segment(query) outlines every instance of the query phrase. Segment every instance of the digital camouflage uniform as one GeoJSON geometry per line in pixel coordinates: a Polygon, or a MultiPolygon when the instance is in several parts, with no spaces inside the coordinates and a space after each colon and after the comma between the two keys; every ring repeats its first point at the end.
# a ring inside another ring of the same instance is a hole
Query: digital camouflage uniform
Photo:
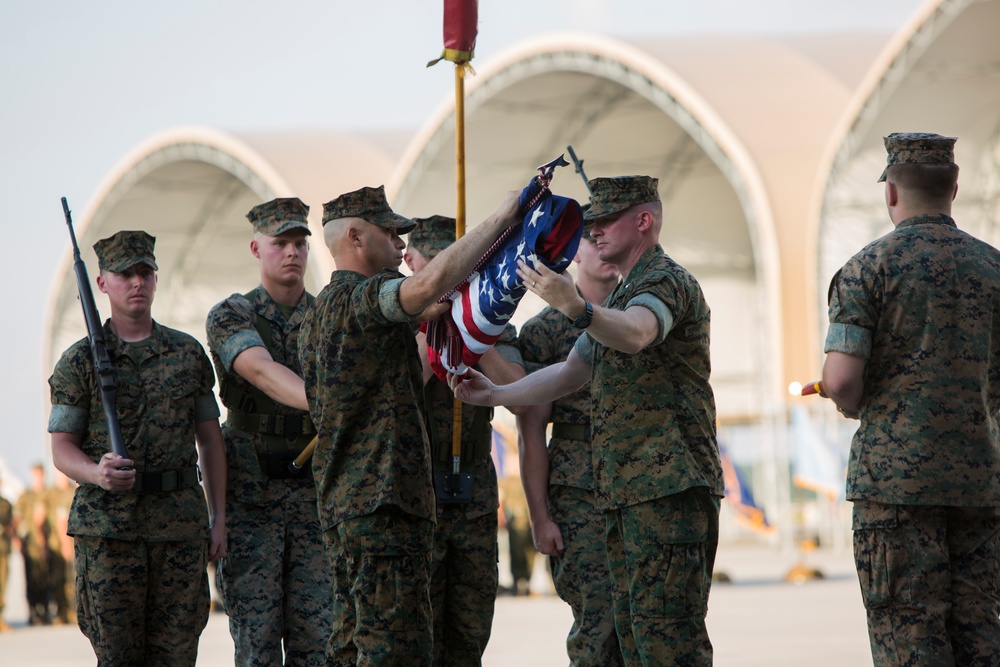
{"type": "Polygon", "coordinates": [[[10,555],[12,551],[13,517],[13,507],[9,500],[0,495],[0,629],[5,629],[4,613],[9,571],[10,555]]]}
{"type": "MultiPolygon", "coordinates": [[[[864,390],[859,406],[860,424],[851,446],[846,497],[854,502],[854,549],[876,665],[1000,665],[1000,362],[1000,251],[959,230],[951,217],[942,214],[915,216],[899,222],[893,231],[866,246],[846,263],[831,282],[826,349],[866,359],[864,390]]],[[[950,162],[953,138],[909,134],[886,137],[890,165],[905,161],[950,162]]]]}
{"type": "MultiPolygon", "coordinates": [[[[113,332],[108,319],[102,329],[116,376],[117,398],[116,410],[128,456],[134,461],[139,489],[113,493],[86,482],[77,488],[69,520],[69,533],[75,537],[78,624],[93,645],[100,666],[195,665],[199,637],[207,622],[210,602],[206,570],[209,530],[207,503],[198,479],[195,424],[217,419],[220,413],[213,392],[214,378],[211,363],[200,344],[193,337],[154,322],[151,337],[136,343],[125,343],[113,332]]],[[[71,346],[60,358],[49,380],[52,406],[48,431],[82,435],[81,450],[96,463],[111,448],[88,338],[71,346]]],[[[96,247],[104,268],[104,253],[114,253],[114,248],[96,247]]],[[[120,232],[115,238],[140,232],[120,232]]],[[[146,236],[151,256],[152,237],[146,236]]]]}
{"type": "MultiPolygon", "coordinates": [[[[490,636],[498,585],[497,514],[499,502],[496,470],[492,459],[492,408],[462,404],[462,471],[473,474],[473,499],[467,504],[438,504],[431,569],[431,600],[434,618],[434,665],[479,665],[490,636]]],[[[453,394],[447,385],[433,375],[424,388],[425,404],[430,423],[434,474],[452,473],[452,444],[453,394]]],[[[509,324],[495,344],[497,351],[508,361],[521,365],[514,327],[509,324]]]]}
{"type": "MultiPolygon", "coordinates": [[[[714,396],[710,384],[710,311],[697,280],[656,246],[644,252],[604,305],[620,311],[636,305],[647,307],[660,320],[660,334],[655,341],[634,355],[614,350],[585,335],[574,348],[592,367],[592,440],[597,509],[608,511],[607,536],[609,563],[615,587],[616,627],[626,665],[707,665],[712,663],[712,647],[704,624],[718,538],[719,499],[725,494],[716,437],[714,396]]],[[[646,177],[597,178],[590,182],[593,195],[585,220],[595,220],[639,203],[658,200],[656,180],[646,177]]]]}
{"type": "MultiPolygon", "coordinates": [[[[422,371],[415,338],[414,318],[401,309],[397,293],[404,276],[388,269],[368,278],[356,272],[337,270],[318,296],[304,321],[299,334],[299,356],[312,418],[319,436],[313,463],[320,517],[334,586],[333,625],[327,653],[328,665],[426,665],[430,663],[432,636],[429,594],[430,560],[435,512],[429,445],[422,395],[422,371]]],[[[395,224],[402,234],[412,228],[412,222],[390,212],[381,189],[363,188],[324,205],[324,221],[357,215],[375,224],[395,224]],[[364,209],[364,203],[373,201],[378,205],[374,211],[364,209]]]]}
{"type": "MultiPolygon", "coordinates": [[[[433,664],[442,666],[459,665],[479,665],[490,637],[498,585],[497,550],[497,512],[499,504],[497,477],[491,454],[492,444],[492,408],[461,404],[462,410],[461,473],[470,473],[473,478],[471,501],[456,503],[438,500],[432,553],[430,593],[434,628],[433,664]]],[[[448,385],[432,375],[423,387],[424,407],[427,415],[435,479],[453,472],[453,426],[454,396],[448,385]]],[[[455,218],[435,215],[413,220],[417,227],[409,234],[408,247],[430,260],[455,241],[455,218]]],[[[505,360],[523,366],[516,344],[516,330],[509,324],[494,345],[505,360]]]]}
{"type": "MultiPolygon", "coordinates": [[[[209,595],[207,576],[208,516],[204,494],[196,478],[195,423],[218,418],[219,412],[212,390],[214,380],[211,365],[199,342],[186,334],[155,324],[151,337],[139,344],[122,342],[106,322],[103,333],[116,371],[117,413],[127,451],[138,473],[180,471],[176,477],[194,481],[181,490],[109,492],[87,482],[77,488],[68,528],[75,539],[78,623],[93,645],[100,665],[194,664],[199,636],[208,619],[209,595]]],[[[48,431],[83,434],[82,449],[96,463],[110,448],[98,384],[87,339],[80,340],[62,355],[49,381],[53,405],[48,431]]]]}
{"type": "MultiPolygon", "coordinates": [[[[247,295],[235,294],[214,306],[207,317],[207,341],[220,383],[220,396],[229,413],[223,429],[227,452],[227,516],[228,553],[217,565],[216,583],[229,617],[236,651],[236,663],[242,667],[280,665],[325,665],[325,645],[331,631],[332,594],[316,506],[316,491],[309,464],[293,476],[288,466],[314,436],[308,413],[276,403],[236,373],[232,364],[239,354],[252,347],[266,347],[273,360],[301,376],[297,351],[299,328],[313,297],[305,292],[295,308],[280,307],[261,285],[247,295]]],[[[306,225],[307,207],[295,198],[273,200],[253,208],[249,216],[256,231],[274,236],[306,225]]]]}
{"type": "MultiPolygon", "coordinates": [[[[589,385],[553,402],[550,420],[553,424],[552,436],[548,444],[549,471],[548,488],[548,508],[551,519],[560,527],[565,551],[550,560],[556,593],[572,607],[574,620],[566,641],[570,664],[576,667],[607,667],[623,664],[615,627],[613,609],[613,589],[608,563],[605,516],[595,506],[590,429],[591,391],[589,385]]],[[[549,306],[523,325],[519,339],[520,346],[527,370],[534,371],[565,360],[581,333],[565,315],[549,306]]]]}

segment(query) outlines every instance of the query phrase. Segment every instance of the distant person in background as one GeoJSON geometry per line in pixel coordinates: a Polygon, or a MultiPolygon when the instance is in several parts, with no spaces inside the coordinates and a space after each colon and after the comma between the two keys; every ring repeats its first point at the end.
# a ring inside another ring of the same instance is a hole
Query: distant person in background
{"type": "Polygon", "coordinates": [[[43,463],[35,463],[31,470],[31,484],[17,500],[14,513],[16,534],[19,541],[23,561],[27,602],[29,615],[28,620],[29,625],[49,625],[52,620],[50,604],[51,600],[51,591],[49,577],[51,559],[50,546],[51,524],[48,517],[48,504],[45,469],[43,463]]]}
{"type": "Polygon", "coordinates": [[[851,446],[846,499],[853,501],[854,553],[868,621],[871,648],[875,665],[1000,665],[1000,325],[1000,250],[958,229],[950,213],[958,190],[958,167],[954,162],[955,138],[927,133],[893,133],[884,138],[888,164],[881,177],[888,213],[894,229],[857,252],[835,275],[829,288],[829,324],[822,389],[846,418],[861,420],[851,446]]]}
{"type": "Polygon", "coordinates": [[[506,476],[499,481],[503,499],[501,505],[508,536],[508,543],[512,583],[511,594],[516,595],[530,595],[530,583],[537,551],[532,540],[532,527],[528,507],[520,479],[514,476],[506,476]]]}
{"type": "Polygon", "coordinates": [[[68,521],[76,486],[72,480],[56,468],[54,474],[55,481],[47,492],[48,517],[51,527],[49,546],[51,558],[48,578],[51,598],[55,604],[55,614],[54,621],[59,624],[76,623],[75,593],[74,540],[68,533],[68,521]]]}
{"type": "MultiPolygon", "coordinates": [[[[549,556],[556,593],[572,607],[574,621],[566,640],[567,651],[572,667],[609,667],[623,664],[614,622],[612,581],[608,563],[605,516],[596,506],[591,439],[591,397],[589,385],[545,405],[527,407],[517,418],[521,445],[519,449],[521,477],[531,516],[532,535],[538,551],[549,556]],[[546,446],[546,427],[552,422],[552,437],[546,446]]],[[[523,325],[519,338],[520,347],[528,370],[532,372],[564,360],[582,333],[565,315],[549,306],[523,325]]],[[[620,275],[616,266],[600,259],[595,241],[585,234],[578,248],[576,288],[582,297],[591,303],[602,304],[618,284],[620,275]]]]}
{"type": "Polygon", "coordinates": [[[0,495],[0,632],[10,630],[10,626],[5,622],[4,617],[10,559],[14,537],[14,521],[13,506],[9,500],[0,495]]]}

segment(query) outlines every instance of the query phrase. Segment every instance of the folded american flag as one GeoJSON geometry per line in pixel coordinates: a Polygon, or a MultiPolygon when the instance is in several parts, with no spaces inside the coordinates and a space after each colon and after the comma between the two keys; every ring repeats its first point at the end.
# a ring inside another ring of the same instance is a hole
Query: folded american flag
{"type": "Polygon", "coordinates": [[[429,361],[436,375],[444,381],[447,373],[463,376],[496,341],[510,319],[526,289],[516,272],[518,259],[524,259],[531,267],[541,263],[560,274],[567,268],[577,251],[582,235],[583,226],[581,205],[575,200],[552,194],[545,181],[535,177],[519,196],[523,221],[507,230],[468,279],[444,297],[452,302],[451,311],[422,327],[427,336],[429,361]]]}

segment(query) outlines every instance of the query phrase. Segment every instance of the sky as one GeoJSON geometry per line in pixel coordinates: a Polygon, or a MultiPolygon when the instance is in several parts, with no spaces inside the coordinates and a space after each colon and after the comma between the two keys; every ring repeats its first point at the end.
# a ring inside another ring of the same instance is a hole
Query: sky
{"type": "MultiPolygon", "coordinates": [[[[201,125],[228,131],[375,130],[418,129],[454,93],[450,65],[424,67],[442,48],[442,0],[284,0],[174,0],[166,4],[117,0],[36,0],[0,4],[4,37],[0,45],[0,187],[7,213],[7,243],[0,245],[0,270],[10,301],[0,334],[2,377],[0,398],[5,436],[0,439],[0,474],[6,463],[8,487],[27,480],[31,463],[47,459],[48,378],[52,368],[42,368],[46,306],[61,261],[69,254],[69,241],[59,199],[66,196],[79,221],[106,177],[129,152],[149,137],[178,126],[201,125]]],[[[479,4],[479,30],[474,67],[528,38],[552,32],[589,32],[622,39],[690,34],[807,34],[850,31],[896,32],[910,20],[925,0],[601,0],[482,0],[479,4]]]]}

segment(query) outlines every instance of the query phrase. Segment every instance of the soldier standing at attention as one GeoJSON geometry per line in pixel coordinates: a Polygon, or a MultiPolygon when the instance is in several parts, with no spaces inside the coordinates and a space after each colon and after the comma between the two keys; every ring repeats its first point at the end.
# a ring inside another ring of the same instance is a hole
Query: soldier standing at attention
{"type": "Polygon", "coordinates": [[[398,235],[413,230],[414,222],[391,211],[381,186],[346,193],[324,205],[324,237],[337,267],[308,314],[300,332],[299,351],[310,409],[319,437],[313,467],[319,498],[319,511],[334,587],[334,628],[328,644],[328,665],[430,665],[432,636],[429,584],[435,510],[430,447],[423,405],[421,362],[414,337],[418,321],[437,317],[451,305],[434,303],[464,279],[501,233],[517,222],[518,192],[509,192],[499,210],[438,255],[413,277],[398,273],[405,245],[398,235]]]}
{"type": "MultiPolygon", "coordinates": [[[[464,406],[462,413],[461,471],[473,475],[472,500],[464,503],[451,503],[439,496],[434,533],[430,591],[434,633],[433,664],[442,667],[457,665],[470,666],[479,665],[490,636],[498,584],[497,554],[498,508],[499,504],[496,472],[491,455],[492,441],[492,408],[464,406]]],[[[431,445],[433,472],[445,474],[453,472],[453,395],[449,387],[433,373],[428,361],[426,340],[423,334],[417,334],[418,348],[423,366],[423,394],[431,445]]],[[[455,218],[436,216],[414,220],[416,227],[409,235],[408,247],[402,258],[416,276],[438,253],[455,242],[455,218]]],[[[503,384],[525,376],[513,325],[508,324],[495,344],[481,358],[477,367],[495,382],[503,384]]]]}
{"type": "Polygon", "coordinates": [[[474,370],[466,380],[449,379],[460,399],[479,404],[537,405],[555,400],[591,382],[592,441],[597,508],[606,512],[609,565],[614,583],[615,623],[625,665],[710,665],[713,655],[705,620],[718,537],[719,502],[724,492],[720,458],[716,439],[714,395],[710,385],[709,309],[696,278],[666,255],[657,242],[663,216],[655,179],[641,175],[590,180],[591,205],[584,215],[601,260],[615,264],[625,279],[602,306],[596,306],[577,292],[571,276],[519,262],[518,274],[528,288],[585,331],[566,359],[506,386],[495,386],[474,370]]]}
{"type": "Polygon", "coordinates": [[[309,464],[294,474],[289,465],[315,434],[308,412],[297,352],[299,328],[313,297],[305,291],[304,280],[309,250],[308,207],[297,198],[280,198],[253,207],[247,215],[254,232],[249,251],[258,260],[261,284],[246,295],[235,294],[213,307],[207,318],[207,341],[220,383],[220,396],[229,413],[223,428],[228,460],[227,503],[228,553],[217,565],[217,586],[229,616],[237,663],[240,667],[282,665],[325,665],[325,643],[331,631],[331,589],[316,508],[316,492],[309,464]]]}
{"type": "Polygon", "coordinates": [[[156,323],[150,313],[157,282],[153,237],[141,231],[123,231],[95,243],[100,269],[96,284],[108,297],[112,312],[103,329],[117,385],[117,414],[129,459],[111,452],[96,371],[87,337],[64,352],[49,380],[52,406],[49,422],[54,465],[79,483],[69,520],[69,533],[75,537],[78,624],[93,646],[100,666],[195,665],[200,634],[208,621],[210,601],[206,565],[225,554],[225,498],[226,464],[211,362],[195,338],[156,323]],[[199,459],[205,488],[199,485],[199,459]]]}
{"type": "MultiPolygon", "coordinates": [[[[591,399],[589,385],[580,389],[551,403],[530,407],[517,416],[521,445],[519,449],[521,478],[531,515],[533,537],[537,551],[550,556],[553,580],[557,594],[572,607],[574,621],[567,638],[567,651],[573,667],[609,667],[623,664],[614,622],[612,584],[608,563],[605,516],[596,508],[591,439],[591,399]],[[553,422],[551,439],[546,449],[546,425],[553,422]]],[[[527,369],[532,372],[564,360],[582,333],[565,315],[549,306],[522,326],[519,341],[527,369]]],[[[590,303],[602,304],[618,284],[620,275],[616,266],[600,259],[595,241],[585,235],[578,248],[576,286],[580,295],[590,303]]]]}
{"type": "Polygon", "coordinates": [[[44,465],[36,462],[31,468],[31,484],[16,501],[14,513],[15,532],[20,544],[25,576],[25,588],[29,614],[28,622],[30,626],[47,625],[52,622],[51,607],[51,589],[49,583],[49,573],[52,560],[50,550],[51,526],[48,515],[48,500],[46,492],[46,477],[44,465]]]}
{"type": "Polygon", "coordinates": [[[829,326],[823,375],[823,395],[833,399],[844,417],[861,420],[851,446],[846,497],[853,502],[854,551],[867,617],[872,654],[876,665],[1000,665],[1000,308],[1000,251],[958,229],[951,213],[960,169],[954,162],[954,138],[925,133],[894,133],[884,138],[888,165],[881,177],[893,230],[856,253],[834,276],[829,293],[829,326]]]}
{"type": "Polygon", "coordinates": [[[10,558],[14,534],[14,527],[13,506],[9,500],[0,495],[0,632],[8,631],[10,627],[4,619],[4,614],[10,558]]]}

